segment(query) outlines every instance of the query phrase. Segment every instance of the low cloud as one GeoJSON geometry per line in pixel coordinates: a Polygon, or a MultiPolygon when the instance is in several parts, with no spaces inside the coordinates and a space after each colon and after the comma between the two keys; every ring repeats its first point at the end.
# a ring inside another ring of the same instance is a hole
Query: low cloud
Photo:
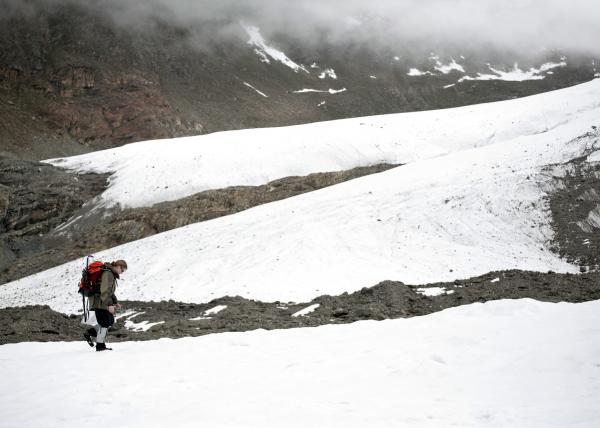
{"type": "Polygon", "coordinates": [[[552,49],[556,48],[574,52],[596,54],[600,53],[600,2],[592,0],[523,0],[514,2],[502,0],[299,0],[29,0],[0,0],[0,7],[5,17],[21,14],[33,14],[67,4],[92,8],[97,13],[109,15],[118,27],[151,28],[159,22],[190,28],[202,33],[202,27],[211,24],[211,41],[238,36],[237,25],[241,20],[259,26],[263,34],[268,37],[285,35],[288,39],[301,41],[307,44],[321,44],[324,40],[331,44],[363,44],[381,47],[420,45],[436,46],[445,45],[466,45],[472,48],[488,46],[525,53],[529,50],[552,49]]]}

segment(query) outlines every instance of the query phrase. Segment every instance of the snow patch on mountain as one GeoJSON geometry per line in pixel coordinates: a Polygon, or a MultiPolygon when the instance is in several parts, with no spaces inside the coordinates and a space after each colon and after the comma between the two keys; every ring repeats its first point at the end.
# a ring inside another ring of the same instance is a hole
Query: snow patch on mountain
{"type": "Polygon", "coordinates": [[[348,89],[342,88],[337,90],[335,89],[321,90],[306,88],[298,90],[292,91],[294,93],[299,93],[297,94],[306,93],[324,93],[335,94],[339,93],[344,92],[348,89]]]}
{"type": "Polygon", "coordinates": [[[337,76],[335,72],[332,68],[329,68],[324,70],[317,76],[321,79],[330,78],[335,80],[336,78],[337,80],[337,76]]]}
{"type": "MultiPolygon", "coordinates": [[[[428,59],[434,63],[433,68],[437,71],[442,74],[448,74],[453,71],[461,72],[464,73],[465,71],[463,66],[456,62],[452,57],[449,63],[445,64],[441,62],[439,56],[432,53],[428,59]]],[[[412,67],[407,74],[409,76],[415,77],[417,76],[436,75],[436,73],[429,71],[422,71],[416,67],[412,67]]]]}
{"type": "Polygon", "coordinates": [[[538,68],[533,67],[528,70],[521,70],[518,65],[518,63],[515,63],[512,70],[506,71],[499,70],[488,64],[488,68],[495,74],[487,74],[477,73],[477,76],[472,77],[470,76],[464,76],[457,81],[460,82],[470,80],[493,80],[516,81],[539,80],[544,79],[545,77],[544,73],[552,73],[548,71],[560,67],[564,67],[568,64],[564,61],[558,62],[560,63],[549,62],[542,65],[538,68]]]}
{"type": "Polygon", "coordinates": [[[143,332],[147,331],[153,327],[157,325],[164,324],[166,321],[150,322],[146,320],[138,322],[132,321],[129,319],[127,319],[124,325],[126,329],[131,330],[137,332],[143,332]]]}
{"type": "Polygon", "coordinates": [[[257,89],[252,85],[244,81],[243,84],[248,87],[252,89],[260,95],[266,98],[268,98],[268,95],[267,95],[261,91],[257,89]]]}
{"type": "Polygon", "coordinates": [[[409,76],[418,76],[433,75],[433,73],[429,71],[422,71],[417,68],[410,68],[408,73],[406,74],[409,76]]]}
{"type": "Polygon", "coordinates": [[[446,288],[442,287],[428,287],[426,288],[417,288],[416,291],[417,293],[430,297],[435,297],[443,295],[450,294],[454,293],[454,290],[447,290],[446,288]]]}
{"type": "Polygon", "coordinates": [[[429,59],[435,63],[434,69],[444,74],[448,74],[452,71],[456,71],[464,73],[465,71],[462,65],[458,64],[452,57],[451,61],[447,64],[443,64],[440,60],[438,55],[432,54],[429,59]]]}
{"type": "MultiPolygon", "coordinates": [[[[546,74],[553,74],[553,69],[568,65],[564,59],[559,62],[550,62],[543,64],[538,68],[532,67],[528,70],[521,70],[516,62],[511,70],[505,71],[497,69],[488,64],[488,67],[494,74],[477,73],[475,77],[467,75],[460,78],[458,82],[470,80],[495,80],[516,81],[539,80],[544,79],[546,74]]],[[[444,75],[453,71],[466,73],[464,67],[452,58],[449,63],[445,64],[441,62],[439,56],[432,53],[429,58],[434,64],[433,69],[444,75]]],[[[423,71],[415,67],[409,69],[408,76],[416,77],[429,75],[431,76],[440,75],[430,71],[423,71]]]]}
{"type": "Polygon", "coordinates": [[[265,52],[258,49],[254,49],[254,51],[257,55],[259,58],[261,62],[268,64],[271,62],[265,52]]]}
{"type": "Polygon", "coordinates": [[[263,62],[270,63],[269,57],[274,60],[279,62],[292,69],[296,72],[302,71],[306,73],[309,73],[305,66],[297,64],[289,58],[288,58],[286,54],[268,45],[262,36],[258,27],[250,25],[242,24],[242,26],[245,30],[250,38],[247,42],[249,45],[255,47],[254,51],[257,53],[263,62]]]}
{"type": "Polygon", "coordinates": [[[305,316],[315,311],[320,305],[321,304],[313,304],[291,315],[292,317],[296,317],[305,316]]]}
{"type": "Polygon", "coordinates": [[[586,160],[588,161],[586,162],[600,162],[600,150],[598,150],[588,156],[586,160]]]}
{"type": "Polygon", "coordinates": [[[205,311],[204,314],[205,316],[214,315],[226,309],[228,307],[225,305],[218,305],[214,307],[205,311]]]}

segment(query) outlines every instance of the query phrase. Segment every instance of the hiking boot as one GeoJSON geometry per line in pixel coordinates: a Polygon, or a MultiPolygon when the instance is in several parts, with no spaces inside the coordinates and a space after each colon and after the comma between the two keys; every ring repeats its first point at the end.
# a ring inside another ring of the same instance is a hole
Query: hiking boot
{"type": "Polygon", "coordinates": [[[110,348],[106,347],[105,343],[97,343],[96,346],[96,351],[103,351],[112,350],[112,348],[110,348]]]}
{"type": "Polygon", "coordinates": [[[83,336],[90,347],[93,347],[94,345],[94,341],[89,331],[87,331],[83,333],[83,336]]]}

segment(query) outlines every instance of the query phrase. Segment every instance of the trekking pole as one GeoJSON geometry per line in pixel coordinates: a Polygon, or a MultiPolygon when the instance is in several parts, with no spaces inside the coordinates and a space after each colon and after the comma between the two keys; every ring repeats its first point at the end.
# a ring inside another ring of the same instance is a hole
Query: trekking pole
{"type": "MultiPolygon", "coordinates": [[[[82,294],[83,312],[84,322],[87,322],[89,313],[89,304],[87,310],[86,307],[86,303],[85,301],[86,297],[83,292],[82,294]]],[[[89,254],[86,258],[86,269],[85,267],[86,272],[87,272],[89,265],[89,260],[94,258],[94,256],[89,254]]]]}
{"type": "Polygon", "coordinates": [[[82,298],[83,310],[83,314],[84,322],[87,323],[86,309],[85,298],[85,297],[82,292],[82,298]]]}

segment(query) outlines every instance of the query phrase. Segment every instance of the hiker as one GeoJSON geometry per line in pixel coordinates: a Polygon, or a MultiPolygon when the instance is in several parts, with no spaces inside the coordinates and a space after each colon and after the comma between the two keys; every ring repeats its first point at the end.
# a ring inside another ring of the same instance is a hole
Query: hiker
{"type": "Polygon", "coordinates": [[[123,260],[118,260],[103,265],[100,281],[99,293],[89,296],[89,308],[95,312],[97,322],[96,326],[87,330],[83,335],[90,346],[94,346],[94,337],[96,344],[96,351],[113,350],[105,346],[105,342],[108,330],[114,323],[114,316],[121,307],[115,294],[117,283],[117,279],[127,270],[127,263],[123,260]]]}

